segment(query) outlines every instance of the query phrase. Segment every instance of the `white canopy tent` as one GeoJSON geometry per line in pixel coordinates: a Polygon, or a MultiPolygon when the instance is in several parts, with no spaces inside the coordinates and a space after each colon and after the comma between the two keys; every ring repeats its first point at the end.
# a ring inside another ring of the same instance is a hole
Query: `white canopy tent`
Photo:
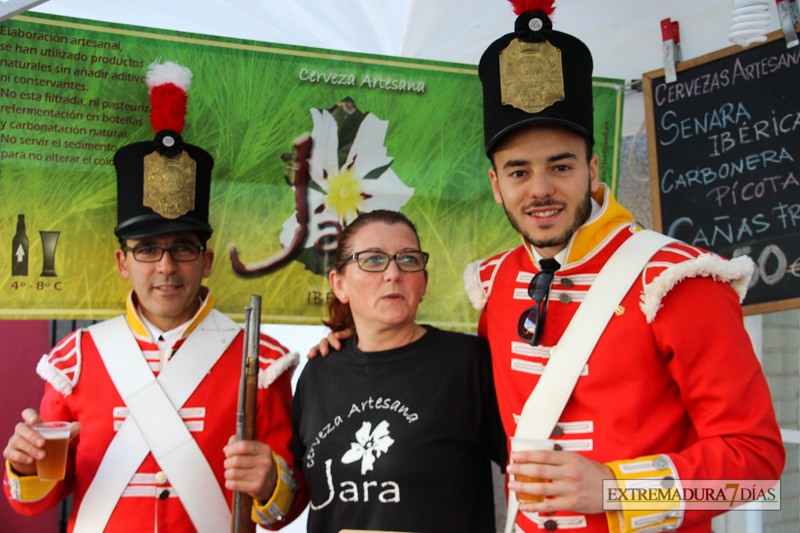
{"type": "MultiPolygon", "coordinates": [[[[52,14],[179,31],[319,48],[470,64],[477,64],[483,51],[495,38],[512,31],[516,16],[509,0],[193,0],[140,0],[133,2],[117,0],[5,0],[6,4],[39,4],[33,10],[52,14]]],[[[627,82],[640,79],[643,73],[663,67],[660,21],[667,17],[680,23],[683,59],[693,58],[730,46],[728,37],[735,0],[558,0],[553,18],[555,28],[581,38],[593,52],[595,76],[623,79],[627,82]]],[[[626,95],[623,135],[632,135],[639,130],[644,120],[642,93],[626,95]]],[[[780,29],[774,2],[763,0],[770,4],[770,19],[767,31],[780,29]]]]}
{"type": "MultiPolygon", "coordinates": [[[[477,64],[484,49],[497,37],[512,30],[515,18],[509,0],[171,0],[139,0],[135,2],[116,0],[49,0],[32,9],[39,12],[148,27],[303,46],[433,60],[477,64]]],[[[593,52],[596,76],[622,78],[626,80],[639,79],[642,73],[662,67],[660,21],[667,17],[680,22],[684,58],[692,58],[729,46],[728,31],[735,0],[561,0],[555,3],[554,28],[580,37],[593,52]]],[[[771,8],[770,32],[779,28],[774,4],[771,8]]]]}

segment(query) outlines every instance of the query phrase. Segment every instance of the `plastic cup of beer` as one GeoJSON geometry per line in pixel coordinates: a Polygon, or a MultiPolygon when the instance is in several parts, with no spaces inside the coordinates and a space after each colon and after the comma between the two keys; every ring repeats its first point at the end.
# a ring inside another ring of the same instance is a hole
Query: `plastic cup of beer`
{"type": "Polygon", "coordinates": [[[55,481],[64,479],[66,468],[67,455],[71,422],[44,422],[32,425],[32,428],[42,435],[45,440],[44,448],[45,456],[42,460],[36,459],[37,469],[37,476],[40,481],[55,481]]]}
{"type": "MultiPolygon", "coordinates": [[[[519,437],[510,437],[511,447],[511,451],[553,450],[556,443],[554,440],[546,439],[531,439],[519,437]]],[[[545,497],[542,495],[537,495],[521,492],[516,492],[516,497],[518,501],[524,503],[528,502],[539,503],[544,501],[545,497]]],[[[518,474],[514,474],[514,481],[537,483],[544,483],[548,480],[541,478],[537,478],[518,474]]]]}

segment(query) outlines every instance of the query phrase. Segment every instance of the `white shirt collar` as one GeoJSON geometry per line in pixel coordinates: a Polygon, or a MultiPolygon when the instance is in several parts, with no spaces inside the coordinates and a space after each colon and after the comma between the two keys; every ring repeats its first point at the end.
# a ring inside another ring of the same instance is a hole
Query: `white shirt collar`
{"type": "Polygon", "coordinates": [[[183,333],[192,321],[192,319],[182,324],[177,327],[165,332],[148,320],[142,311],[141,307],[139,307],[138,311],[143,323],[150,333],[152,338],[156,340],[160,350],[170,348],[182,337],[183,333]]]}

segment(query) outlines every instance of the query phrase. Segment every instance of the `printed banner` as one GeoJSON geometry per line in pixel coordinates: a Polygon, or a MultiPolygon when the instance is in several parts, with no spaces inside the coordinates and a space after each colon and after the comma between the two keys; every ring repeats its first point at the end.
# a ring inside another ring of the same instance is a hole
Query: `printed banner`
{"type": "MultiPolygon", "coordinates": [[[[517,245],[519,239],[492,198],[483,146],[481,87],[475,66],[321,50],[173,32],[29,13],[0,23],[0,214],[0,242],[7,242],[0,266],[0,318],[105,318],[121,312],[129,285],[119,278],[115,264],[116,184],[112,157],[126,143],[153,139],[145,68],[157,58],[178,62],[193,71],[184,139],[209,151],[215,157],[209,218],[215,231],[208,245],[217,252],[210,280],[218,309],[241,321],[250,294],[263,294],[263,322],[317,324],[327,313],[328,273],[339,231],[359,212],[382,208],[400,210],[418,225],[423,249],[431,253],[429,291],[417,317],[420,322],[456,329],[474,329],[478,315],[466,299],[461,282],[465,264],[517,245]],[[298,157],[295,140],[310,134],[316,171],[304,178],[295,174],[298,157]],[[304,225],[305,239],[293,238],[304,225]]],[[[596,136],[603,180],[616,188],[623,90],[621,80],[595,80],[596,136]]]]}

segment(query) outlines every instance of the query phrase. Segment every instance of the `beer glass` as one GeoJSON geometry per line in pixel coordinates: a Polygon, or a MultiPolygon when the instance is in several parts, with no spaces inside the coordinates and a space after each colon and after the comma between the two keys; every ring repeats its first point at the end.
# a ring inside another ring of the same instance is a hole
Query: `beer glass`
{"type": "Polygon", "coordinates": [[[45,452],[45,456],[42,460],[36,459],[37,469],[37,476],[40,481],[54,481],[61,480],[65,477],[67,454],[71,423],[69,422],[44,422],[35,424],[31,427],[45,438],[45,443],[43,448],[45,452]]]}
{"type": "MultiPolygon", "coordinates": [[[[510,437],[512,451],[554,450],[555,441],[548,439],[531,439],[516,437],[510,437]]],[[[541,495],[537,495],[520,492],[516,492],[516,497],[519,502],[533,502],[538,503],[544,501],[545,497],[541,495]]],[[[537,478],[518,474],[514,474],[514,481],[537,483],[546,483],[547,479],[537,478]]]]}

